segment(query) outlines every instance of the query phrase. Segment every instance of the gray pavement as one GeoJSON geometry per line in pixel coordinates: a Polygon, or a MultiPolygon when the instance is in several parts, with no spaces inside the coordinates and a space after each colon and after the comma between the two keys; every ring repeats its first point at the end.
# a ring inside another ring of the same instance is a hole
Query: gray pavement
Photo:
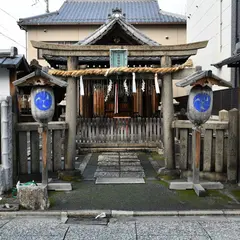
{"type": "Polygon", "coordinates": [[[120,239],[127,240],[145,240],[154,239],[152,240],[168,239],[175,240],[173,239],[184,240],[186,239],[203,240],[211,239],[216,240],[226,239],[231,240],[239,239],[240,233],[240,217],[207,217],[144,217],[118,218],[94,220],[89,218],[69,219],[65,223],[59,218],[48,217],[48,218],[19,217],[10,219],[0,219],[0,239],[15,240],[37,239],[42,240],[48,239],[69,240],[79,239],[84,240],[102,240],[111,239],[116,240],[120,239]]]}

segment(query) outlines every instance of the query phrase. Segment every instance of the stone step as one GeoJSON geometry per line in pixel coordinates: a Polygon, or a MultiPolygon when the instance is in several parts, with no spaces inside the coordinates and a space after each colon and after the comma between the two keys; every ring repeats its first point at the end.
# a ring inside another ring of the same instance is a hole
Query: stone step
{"type": "Polygon", "coordinates": [[[142,178],[97,178],[95,182],[95,184],[145,184],[145,180],[142,178]]]}

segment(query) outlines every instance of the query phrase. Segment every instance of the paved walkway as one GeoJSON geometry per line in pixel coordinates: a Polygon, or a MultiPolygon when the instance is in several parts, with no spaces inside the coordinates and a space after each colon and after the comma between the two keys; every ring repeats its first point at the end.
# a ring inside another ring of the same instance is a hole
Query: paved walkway
{"type": "MultiPolygon", "coordinates": [[[[238,185],[225,185],[224,189],[219,191],[209,190],[206,197],[200,198],[196,196],[195,192],[191,190],[181,191],[169,190],[167,183],[156,179],[156,170],[160,167],[154,166],[153,161],[164,164],[164,160],[157,155],[152,153],[138,152],[136,157],[130,159],[137,165],[139,160],[144,171],[145,179],[145,184],[122,184],[98,185],[94,183],[96,179],[94,175],[99,172],[105,173],[102,171],[96,171],[105,168],[100,163],[107,163],[106,158],[107,154],[100,154],[96,153],[84,155],[79,157],[79,161],[76,165],[77,167],[84,166],[83,178],[80,182],[76,181],[72,181],[73,190],[68,192],[58,192],[50,191],[49,196],[51,205],[50,210],[116,210],[139,211],[167,211],[190,210],[207,210],[240,209],[240,191],[238,185]],[[101,161],[101,155],[105,157],[101,161]]],[[[124,168],[120,156],[124,156],[124,154],[117,153],[118,157],[116,168],[118,168],[118,177],[122,166],[124,168]]],[[[7,203],[13,203],[17,200],[10,195],[3,199],[0,204],[7,203]]],[[[104,171],[108,174],[110,171],[104,171]]]]}
{"type": "Polygon", "coordinates": [[[0,219],[0,240],[7,240],[71,240],[105,240],[109,239],[114,240],[166,240],[166,239],[173,240],[177,239],[180,240],[211,240],[235,240],[239,239],[240,233],[240,218],[210,217],[151,217],[110,219],[109,223],[106,219],[99,220],[89,219],[70,219],[65,223],[64,223],[66,219],[49,218],[27,218],[20,217],[12,219],[0,219]]]}
{"type": "Polygon", "coordinates": [[[96,179],[96,183],[103,183],[108,184],[113,182],[113,178],[115,183],[123,183],[123,180],[125,180],[125,183],[135,183],[135,179],[136,180],[140,178],[143,180],[144,176],[145,178],[144,170],[138,157],[137,153],[115,152],[110,153],[106,152],[102,152],[98,157],[98,160],[96,172],[95,172],[94,176],[96,179]]]}

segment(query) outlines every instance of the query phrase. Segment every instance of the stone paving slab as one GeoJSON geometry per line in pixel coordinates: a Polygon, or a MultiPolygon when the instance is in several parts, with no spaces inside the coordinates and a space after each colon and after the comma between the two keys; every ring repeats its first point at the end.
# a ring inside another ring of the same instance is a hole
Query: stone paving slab
{"type": "Polygon", "coordinates": [[[120,169],[121,172],[144,172],[143,168],[140,166],[121,166],[120,169]]]}
{"type": "Polygon", "coordinates": [[[124,159],[120,159],[120,163],[127,162],[138,162],[140,165],[140,160],[138,159],[132,159],[126,158],[124,159]]]}
{"type": "Polygon", "coordinates": [[[123,155],[121,156],[126,155],[137,155],[137,153],[125,152],[120,152],[120,156],[123,155]]]}
{"type": "Polygon", "coordinates": [[[125,158],[129,159],[127,158],[132,159],[138,159],[138,156],[136,155],[123,155],[121,156],[120,154],[120,159],[125,159],[125,158]]]}
{"type": "Polygon", "coordinates": [[[143,235],[145,236],[138,235],[138,240],[169,240],[167,239],[172,240],[194,240],[192,239],[197,240],[212,240],[208,237],[204,236],[194,236],[194,238],[191,236],[187,236],[171,235],[158,236],[154,235],[143,235]]]}
{"type": "Polygon", "coordinates": [[[98,163],[105,162],[115,162],[119,163],[119,159],[101,159],[103,160],[98,160],[98,163]]]}
{"type": "Polygon", "coordinates": [[[111,160],[116,159],[114,160],[119,160],[119,157],[117,156],[109,156],[105,155],[107,156],[99,155],[98,157],[98,161],[105,160],[111,160]]]}
{"type": "Polygon", "coordinates": [[[145,182],[146,181],[142,178],[97,178],[95,184],[144,184],[145,182]]]}
{"type": "Polygon", "coordinates": [[[141,166],[139,161],[123,161],[125,162],[120,162],[120,166],[141,166]]]}
{"type": "Polygon", "coordinates": [[[71,239],[82,240],[104,240],[108,239],[125,240],[135,240],[136,238],[135,231],[135,227],[134,223],[124,226],[119,225],[109,226],[70,226],[69,230],[66,236],[65,240],[73,240],[71,239]]]}
{"type": "Polygon", "coordinates": [[[115,172],[115,171],[119,172],[120,170],[120,166],[98,166],[96,172],[115,172]]]}
{"type": "Polygon", "coordinates": [[[202,227],[206,230],[211,238],[212,239],[216,240],[221,239],[226,239],[230,240],[235,239],[240,239],[240,227],[239,222],[233,221],[229,221],[229,220],[227,221],[204,221],[198,221],[202,227]],[[229,238],[229,233],[231,233],[231,238],[229,238]]]}
{"type": "Polygon", "coordinates": [[[120,173],[116,171],[112,172],[95,172],[94,176],[95,178],[100,177],[119,177],[120,175],[120,173]]]}
{"type": "Polygon", "coordinates": [[[9,236],[6,236],[0,235],[0,239],[3,240],[13,240],[11,239],[18,240],[51,240],[49,239],[53,240],[57,240],[65,238],[63,237],[65,236],[58,235],[60,236],[54,236],[50,235],[44,236],[26,235],[10,235],[10,239],[9,236]]]}
{"type": "Polygon", "coordinates": [[[144,178],[145,176],[144,172],[120,172],[120,177],[127,178],[135,178],[133,177],[138,178],[144,178]]]}
{"type": "Polygon", "coordinates": [[[208,237],[205,231],[199,224],[197,221],[182,221],[176,220],[170,219],[172,220],[159,221],[159,219],[160,218],[144,218],[144,222],[143,219],[139,220],[136,221],[136,226],[138,230],[138,235],[143,236],[147,233],[146,232],[150,235],[157,236],[166,236],[170,235],[177,236],[175,235],[185,236],[189,238],[190,239],[196,237],[194,236],[199,236],[208,237]],[[154,221],[154,220],[158,220],[158,221],[154,221]]]}
{"type": "Polygon", "coordinates": [[[106,161],[108,162],[103,161],[99,161],[101,162],[98,162],[98,166],[119,166],[119,162],[114,162],[110,161],[112,162],[106,161]]]}
{"type": "Polygon", "coordinates": [[[20,218],[16,218],[5,225],[1,228],[1,236],[7,235],[12,237],[12,239],[15,239],[15,237],[19,237],[28,235],[29,236],[37,236],[35,237],[44,236],[51,236],[50,238],[52,239],[52,236],[57,236],[59,239],[63,239],[68,227],[66,225],[62,225],[60,221],[60,220],[48,218],[37,219],[35,218],[22,218],[18,217],[20,218]]]}
{"type": "Polygon", "coordinates": [[[10,221],[8,220],[0,220],[0,228],[4,225],[10,221]]]}
{"type": "Polygon", "coordinates": [[[102,152],[101,155],[118,155],[120,153],[118,152],[102,152]]]}

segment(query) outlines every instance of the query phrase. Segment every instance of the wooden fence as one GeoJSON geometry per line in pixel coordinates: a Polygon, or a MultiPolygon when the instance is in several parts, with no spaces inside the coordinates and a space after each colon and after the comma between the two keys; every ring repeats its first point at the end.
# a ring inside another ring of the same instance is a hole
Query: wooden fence
{"type": "Polygon", "coordinates": [[[146,146],[151,145],[159,146],[161,142],[161,122],[160,118],[143,118],[137,117],[139,118],[81,118],[78,120],[77,133],[77,142],[79,147],[84,146],[94,147],[95,146],[116,146],[136,144],[141,144],[146,146]]]}
{"type": "MultiPolygon", "coordinates": [[[[228,112],[224,110],[220,112],[218,121],[209,121],[203,125],[201,144],[201,149],[200,176],[213,180],[224,180],[235,181],[237,180],[238,170],[239,145],[238,140],[238,122],[239,114],[237,108],[228,112]]],[[[183,176],[185,177],[191,175],[192,165],[192,151],[196,151],[192,147],[191,143],[192,127],[193,126],[191,122],[186,120],[178,120],[173,122],[172,126],[175,131],[175,138],[179,140],[178,153],[176,153],[176,159],[183,176]]]]}
{"type": "MultiPolygon", "coordinates": [[[[35,122],[33,123],[16,123],[16,137],[17,147],[18,165],[19,167],[18,172],[20,175],[24,174],[37,173],[41,173],[41,162],[42,158],[41,143],[41,138],[39,137],[38,128],[39,124],[35,122]]],[[[49,122],[48,147],[48,157],[49,155],[48,164],[48,168],[50,172],[54,172],[64,168],[64,164],[63,159],[64,153],[64,137],[69,126],[64,122],[49,122]]]]}

